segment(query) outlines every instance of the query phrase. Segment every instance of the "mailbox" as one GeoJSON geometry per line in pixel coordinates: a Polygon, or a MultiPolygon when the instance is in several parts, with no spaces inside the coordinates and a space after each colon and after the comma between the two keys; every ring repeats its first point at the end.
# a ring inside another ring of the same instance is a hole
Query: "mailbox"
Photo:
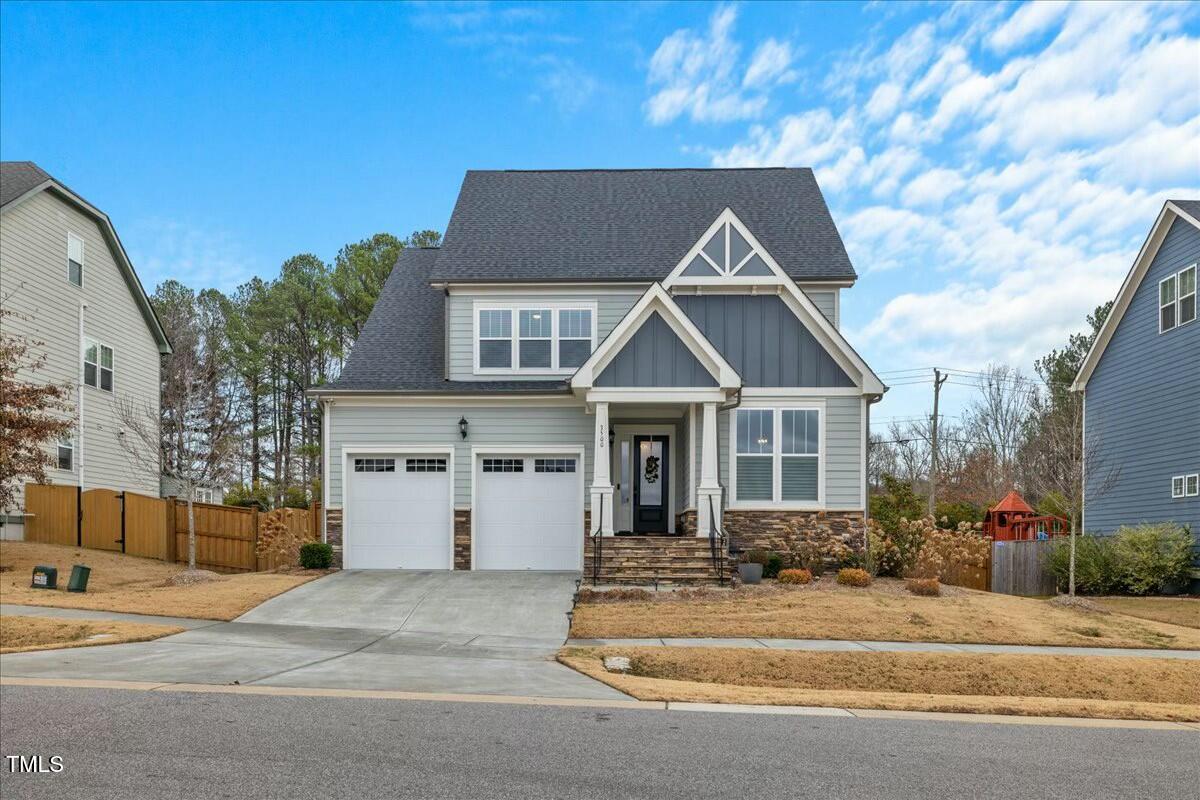
{"type": "Polygon", "coordinates": [[[57,571],[56,567],[38,565],[33,568],[31,588],[53,589],[57,589],[57,571]]]}
{"type": "Polygon", "coordinates": [[[86,592],[87,585],[90,575],[90,567],[78,564],[73,566],[68,586],[68,592],[86,592]]]}

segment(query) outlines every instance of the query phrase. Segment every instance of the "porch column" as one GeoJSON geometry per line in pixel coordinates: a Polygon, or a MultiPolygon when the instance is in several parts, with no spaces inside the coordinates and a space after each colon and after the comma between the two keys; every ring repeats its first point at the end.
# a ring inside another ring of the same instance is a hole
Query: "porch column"
{"type": "Polygon", "coordinates": [[[589,534],[597,530],[597,524],[602,535],[609,536],[614,534],[613,519],[614,488],[611,482],[611,450],[609,440],[610,427],[608,403],[600,402],[595,404],[595,420],[593,480],[590,491],[591,524],[589,530],[589,534]]]}
{"type": "Polygon", "coordinates": [[[717,402],[705,402],[703,406],[703,414],[701,434],[700,480],[697,489],[697,536],[708,537],[713,529],[714,522],[719,526],[720,522],[722,489],[719,483],[718,466],[717,402]]]}

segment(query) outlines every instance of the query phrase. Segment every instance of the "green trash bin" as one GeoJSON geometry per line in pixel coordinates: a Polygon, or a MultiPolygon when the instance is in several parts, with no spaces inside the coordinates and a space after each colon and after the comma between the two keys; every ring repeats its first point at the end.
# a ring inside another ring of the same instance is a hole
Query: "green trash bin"
{"type": "Polygon", "coordinates": [[[70,577],[68,587],[68,592],[86,592],[88,582],[90,575],[90,567],[82,565],[74,565],[70,577]]]}
{"type": "Polygon", "coordinates": [[[38,565],[33,568],[31,587],[34,588],[51,589],[52,590],[57,588],[57,568],[49,566],[38,565]]]}

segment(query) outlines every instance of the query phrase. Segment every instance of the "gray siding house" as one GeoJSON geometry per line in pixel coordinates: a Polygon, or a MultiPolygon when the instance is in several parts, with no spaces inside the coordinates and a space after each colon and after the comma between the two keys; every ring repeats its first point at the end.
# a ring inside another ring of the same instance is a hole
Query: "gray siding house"
{"type": "Polygon", "coordinates": [[[1085,475],[1083,527],[1089,532],[1110,533],[1125,524],[1171,521],[1187,526],[1200,537],[1200,324],[1197,320],[1197,275],[1200,258],[1200,200],[1171,200],[1165,204],[1117,296],[1111,312],[1081,368],[1073,388],[1085,394],[1084,438],[1091,474],[1085,475]]]}
{"type": "Polygon", "coordinates": [[[468,171],[440,249],[407,249],[397,262],[338,380],[312,391],[323,405],[325,534],[348,568],[581,570],[586,544],[620,534],[647,542],[707,544],[719,530],[743,547],[795,548],[802,540],[863,542],[866,503],[865,458],[869,407],[886,389],[838,330],[842,294],[857,278],[811,169],[676,170],[468,171]]]}
{"type": "MultiPolygon", "coordinates": [[[[12,314],[5,319],[6,332],[41,343],[37,350],[46,355],[45,367],[27,378],[72,386],[70,416],[76,420],[75,434],[52,447],[55,468],[47,472],[53,483],[132,491],[158,497],[159,469],[132,464],[119,440],[122,433],[117,411],[117,399],[128,397],[158,418],[161,355],[170,353],[169,343],[108,216],[31,162],[0,163],[0,303],[12,314]]],[[[23,490],[14,509],[0,509],[4,538],[23,538],[23,490]]]]}

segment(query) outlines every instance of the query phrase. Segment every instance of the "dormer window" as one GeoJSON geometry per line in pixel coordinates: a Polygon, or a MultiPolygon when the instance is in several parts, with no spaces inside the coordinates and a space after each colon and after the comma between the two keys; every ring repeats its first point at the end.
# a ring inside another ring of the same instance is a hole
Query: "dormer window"
{"type": "Polygon", "coordinates": [[[1195,321],[1197,312],[1197,265],[1194,264],[1161,280],[1159,284],[1159,321],[1160,333],[1165,333],[1177,327],[1195,321]]]}
{"type": "Polygon", "coordinates": [[[587,360],[596,344],[596,304],[563,301],[554,303],[475,304],[475,374],[515,374],[570,375],[587,360]]]}

